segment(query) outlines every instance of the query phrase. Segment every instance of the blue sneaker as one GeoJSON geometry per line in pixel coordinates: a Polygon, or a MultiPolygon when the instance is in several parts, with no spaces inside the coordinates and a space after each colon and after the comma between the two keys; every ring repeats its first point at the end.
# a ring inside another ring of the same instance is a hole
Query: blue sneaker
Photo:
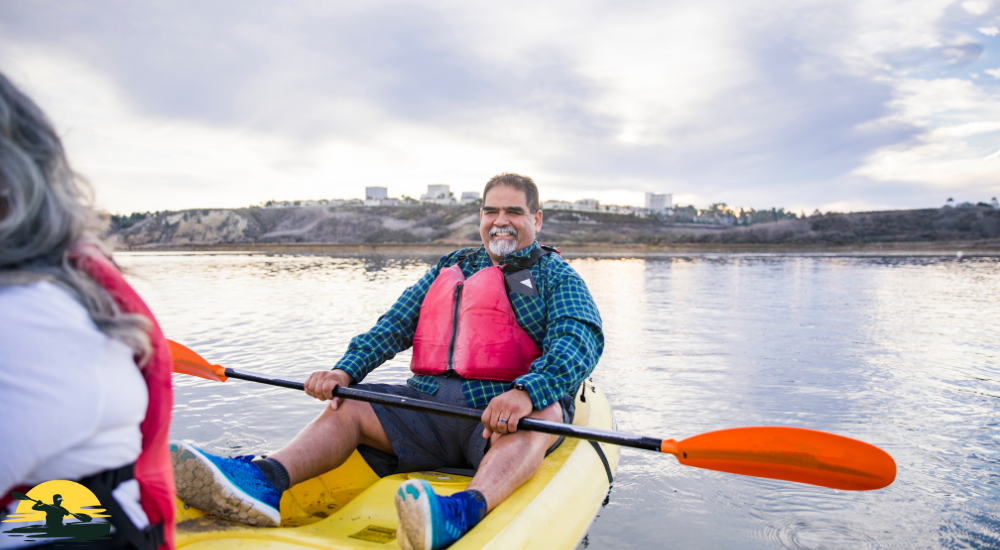
{"type": "Polygon", "coordinates": [[[281,494],[265,477],[260,469],[251,462],[253,456],[226,458],[211,455],[181,441],[173,441],[170,447],[172,463],[174,470],[177,496],[187,504],[224,519],[255,526],[277,527],[281,521],[279,505],[281,494]]]}
{"type": "MultiPolygon", "coordinates": [[[[410,479],[401,484],[395,497],[395,502],[400,524],[397,534],[397,540],[403,550],[438,550],[448,547],[464,535],[473,525],[469,525],[469,516],[467,508],[472,501],[454,496],[437,496],[428,482],[420,479],[410,479]]],[[[478,517],[478,503],[472,503],[476,508],[474,515],[478,517]]]]}

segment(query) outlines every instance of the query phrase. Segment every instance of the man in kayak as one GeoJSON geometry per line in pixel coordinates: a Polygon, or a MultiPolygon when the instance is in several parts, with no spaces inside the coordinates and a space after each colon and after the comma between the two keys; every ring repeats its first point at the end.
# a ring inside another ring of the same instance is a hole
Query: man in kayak
{"type": "Polygon", "coordinates": [[[33,510],[44,511],[46,515],[46,526],[49,528],[59,528],[63,527],[63,518],[72,514],[61,505],[63,499],[61,495],[57,494],[53,496],[53,504],[49,505],[38,500],[32,507],[33,510]]]}
{"type": "Polygon", "coordinates": [[[543,225],[537,187],[530,178],[511,173],[493,177],[484,189],[480,228],[483,247],[451,252],[403,294],[371,330],[352,339],[346,353],[332,370],[312,373],[304,385],[308,395],[328,401],[335,387],[360,383],[368,373],[403,350],[413,347],[412,376],[405,385],[361,384],[358,388],[484,410],[479,423],[336,398],[284,448],[264,459],[215,457],[183,443],[175,443],[173,451],[179,497],[189,504],[227,519],[258,525],[279,525],[279,496],[291,486],[329,471],[344,463],[356,448],[378,475],[442,469],[468,469],[476,472],[467,490],[445,497],[437,496],[425,480],[406,480],[395,497],[400,523],[398,538],[401,547],[428,550],[449,546],[535,474],[545,456],[561,443],[555,436],[515,429],[519,420],[526,417],[572,423],[576,391],[596,365],[605,345],[599,313],[582,278],[551,248],[539,246],[534,237],[543,225]]]}

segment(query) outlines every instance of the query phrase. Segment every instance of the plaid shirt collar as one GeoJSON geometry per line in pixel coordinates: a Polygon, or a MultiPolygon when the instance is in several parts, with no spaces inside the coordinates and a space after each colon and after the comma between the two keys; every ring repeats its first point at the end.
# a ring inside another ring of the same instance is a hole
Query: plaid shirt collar
{"type": "MultiPolygon", "coordinates": [[[[513,262],[520,258],[524,258],[530,255],[536,249],[540,247],[536,239],[529,246],[503,257],[499,265],[502,266],[513,262]]],[[[486,250],[484,245],[477,251],[475,260],[477,270],[487,267],[492,266],[492,260],[486,250]]]]}

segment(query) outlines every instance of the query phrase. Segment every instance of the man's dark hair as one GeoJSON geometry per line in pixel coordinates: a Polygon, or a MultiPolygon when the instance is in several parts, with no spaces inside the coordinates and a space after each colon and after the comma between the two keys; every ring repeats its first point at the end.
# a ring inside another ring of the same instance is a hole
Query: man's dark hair
{"type": "Polygon", "coordinates": [[[524,193],[526,197],[527,206],[532,214],[539,210],[539,194],[537,186],[532,178],[512,173],[501,173],[491,178],[487,183],[484,189],[483,196],[484,206],[487,194],[494,187],[502,185],[511,187],[524,193]]]}

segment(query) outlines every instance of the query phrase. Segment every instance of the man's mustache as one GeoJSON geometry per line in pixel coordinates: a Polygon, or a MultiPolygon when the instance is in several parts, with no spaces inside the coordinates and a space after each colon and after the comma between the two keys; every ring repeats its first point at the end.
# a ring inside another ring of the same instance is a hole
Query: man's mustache
{"type": "Polygon", "coordinates": [[[489,232],[489,236],[492,237],[496,235],[501,231],[510,233],[513,237],[517,238],[518,234],[516,229],[512,226],[498,227],[494,226],[489,232]]]}

